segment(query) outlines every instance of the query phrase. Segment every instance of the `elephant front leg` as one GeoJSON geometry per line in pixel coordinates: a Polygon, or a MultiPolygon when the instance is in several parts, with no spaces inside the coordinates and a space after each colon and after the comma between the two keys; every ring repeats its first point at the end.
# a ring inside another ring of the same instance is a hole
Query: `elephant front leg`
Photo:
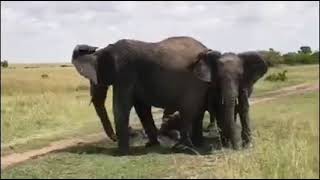
{"type": "Polygon", "coordinates": [[[250,122],[249,111],[249,105],[248,92],[246,89],[242,89],[240,93],[239,104],[239,110],[240,118],[242,129],[241,134],[243,147],[247,147],[251,145],[251,139],[252,141],[251,134],[250,122]]]}
{"type": "Polygon", "coordinates": [[[147,141],[146,147],[150,147],[155,145],[159,145],[160,144],[157,138],[157,129],[154,123],[154,120],[152,116],[151,110],[151,106],[148,106],[142,103],[140,103],[136,102],[134,106],[138,116],[148,137],[149,141],[148,143],[147,141]]]}
{"type": "Polygon", "coordinates": [[[118,140],[118,148],[120,155],[125,155],[129,154],[129,127],[128,129],[130,111],[132,107],[132,98],[131,93],[127,91],[122,91],[125,89],[114,86],[113,107],[114,114],[116,127],[116,132],[118,140]]]}

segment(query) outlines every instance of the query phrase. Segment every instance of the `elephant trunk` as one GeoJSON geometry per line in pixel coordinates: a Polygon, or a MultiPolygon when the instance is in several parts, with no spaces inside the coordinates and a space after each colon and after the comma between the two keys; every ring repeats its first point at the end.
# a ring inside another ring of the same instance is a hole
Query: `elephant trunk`
{"type": "Polygon", "coordinates": [[[92,102],[96,111],[96,112],[100,119],[103,126],[104,130],[109,138],[113,140],[113,141],[117,141],[117,138],[112,127],[109,117],[104,104],[105,101],[107,96],[107,90],[108,88],[99,87],[93,86],[92,82],[91,84],[91,88],[92,102]]]}
{"type": "Polygon", "coordinates": [[[236,122],[234,121],[235,117],[236,99],[237,98],[236,93],[229,92],[228,94],[228,91],[223,91],[222,99],[221,102],[223,107],[222,109],[223,127],[222,132],[223,130],[222,136],[223,134],[222,140],[224,144],[229,142],[228,141],[230,140],[233,148],[235,149],[239,149],[239,137],[237,130],[236,122]]]}

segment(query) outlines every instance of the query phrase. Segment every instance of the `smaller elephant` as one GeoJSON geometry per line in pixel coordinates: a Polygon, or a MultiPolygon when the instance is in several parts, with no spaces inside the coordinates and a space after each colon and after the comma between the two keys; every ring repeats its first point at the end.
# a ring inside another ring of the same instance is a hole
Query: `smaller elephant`
{"type": "MultiPolygon", "coordinates": [[[[249,103],[248,99],[252,93],[254,84],[267,72],[268,68],[266,63],[258,53],[253,52],[249,52],[237,54],[231,53],[226,53],[222,55],[217,59],[216,57],[217,53],[215,51],[215,56],[211,56],[212,50],[207,51],[199,54],[200,62],[197,66],[196,64],[194,71],[197,71],[200,78],[209,81],[206,77],[210,77],[211,85],[211,90],[208,96],[208,105],[207,109],[210,113],[210,122],[209,129],[215,122],[215,118],[217,121],[218,129],[221,129],[220,134],[223,146],[227,146],[231,137],[230,132],[235,130],[235,122],[237,114],[239,114],[241,122],[242,130],[241,135],[244,147],[250,145],[251,139],[251,134],[249,114],[249,103]],[[210,75],[202,69],[211,69],[210,75]],[[210,68],[204,68],[200,66],[210,66],[210,68]],[[234,102],[227,102],[231,100],[234,102]]],[[[174,129],[179,130],[179,123],[182,122],[176,114],[174,118],[170,115],[171,111],[165,110],[163,118],[168,118],[169,120],[163,122],[160,132],[166,135],[174,129]]]]}
{"type": "Polygon", "coordinates": [[[209,94],[208,103],[208,107],[210,114],[211,122],[215,116],[216,118],[218,127],[221,129],[221,134],[222,144],[225,146],[229,146],[230,140],[232,145],[237,150],[238,136],[235,120],[235,115],[239,113],[242,130],[241,132],[242,144],[245,147],[251,144],[251,134],[249,112],[249,101],[248,99],[252,93],[254,84],[268,72],[268,66],[266,62],[260,54],[256,52],[246,52],[237,54],[233,53],[224,53],[220,58],[216,59],[216,53],[212,54],[211,50],[200,53],[200,59],[198,64],[194,68],[194,70],[200,79],[207,82],[211,82],[211,87],[212,89],[209,94]]]}
{"type": "Polygon", "coordinates": [[[166,136],[174,140],[178,140],[180,137],[181,124],[183,121],[182,122],[181,117],[179,113],[180,112],[176,112],[172,114],[168,113],[169,112],[165,110],[162,120],[162,122],[161,126],[159,130],[159,134],[166,136]]]}

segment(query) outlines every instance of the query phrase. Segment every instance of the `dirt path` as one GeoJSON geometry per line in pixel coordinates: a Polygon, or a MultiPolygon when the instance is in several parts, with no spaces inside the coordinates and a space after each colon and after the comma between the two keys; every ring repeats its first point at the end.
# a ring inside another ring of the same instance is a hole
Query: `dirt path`
{"type": "Polygon", "coordinates": [[[288,87],[273,91],[265,94],[265,95],[255,98],[251,98],[250,103],[251,104],[253,104],[271,100],[275,99],[280,97],[287,96],[294,94],[298,94],[310,91],[314,91],[319,90],[319,82],[315,84],[306,84],[308,83],[292,86],[288,87]]]}
{"type": "MultiPolygon", "coordinates": [[[[1,158],[1,170],[25,161],[31,159],[47,154],[54,151],[63,149],[81,144],[93,143],[105,140],[105,136],[104,131],[100,133],[93,134],[83,137],[79,138],[75,138],[57,141],[52,143],[48,146],[44,147],[40,149],[33,150],[22,153],[15,153],[2,157],[1,158]]],[[[270,92],[263,96],[256,98],[250,100],[250,104],[254,104],[267,101],[273,100],[279,97],[286,96],[294,94],[298,94],[310,91],[315,91],[319,90],[319,83],[315,84],[302,84],[294,86],[287,87],[282,89],[270,92]]],[[[162,111],[156,109],[153,113],[155,119],[160,119],[162,115],[162,111]]],[[[156,121],[157,125],[162,122],[156,121]]]]}

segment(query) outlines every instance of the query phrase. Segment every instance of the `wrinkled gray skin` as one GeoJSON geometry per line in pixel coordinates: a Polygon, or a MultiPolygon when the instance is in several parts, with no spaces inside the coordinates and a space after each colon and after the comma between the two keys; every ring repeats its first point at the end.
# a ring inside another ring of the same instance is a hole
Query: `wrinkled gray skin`
{"type": "Polygon", "coordinates": [[[230,53],[225,53],[220,57],[217,58],[216,53],[212,53],[212,51],[208,51],[200,55],[200,62],[195,66],[194,71],[196,71],[199,78],[206,82],[211,82],[212,86],[211,87],[215,93],[210,93],[209,102],[209,110],[212,117],[216,116],[218,126],[221,130],[222,144],[227,147],[230,140],[233,148],[238,149],[238,138],[235,119],[235,115],[237,111],[239,112],[242,129],[241,134],[243,146],[247,146],[251,141],[251,136],[249,112],[249,97],[253,89],[253,85],[269,70],[267,64],[257,52],[246,52],[238,54],[230,53]],[[238,99],[238,106],[236,112],[236,102],[238,99]],[[204,68],[203,66],[210,67],[209,71],[205,71],[209,68],[204,68]],[[211,75],[211,79],[207,78],[209,73],[211,75]]]}
{"type": "Polygon", "coordinates": [[[151,43],[133,40],[120,40],[100,50],[95,51],[95,47],[80,45],[76,46],[73,52],[72,62],[80,74],[90,80],[92,101],[97,113],[101,120],[104,128],[110,138],[116,140],[117,137],[118,148],[121,154],[129,154],[128,130],[129,114],[132,107],[134,107],[149,138],[148,146],[159,144],[157,137],[157,129],[154,123],[151,112],[151,106],[178,110],[183,120],[181,131],[181,137],[178,143],[188,146],[193,146],[190,139],[190,135],[192,131],[192,123],[202,121],[206,106],[209,83],[201,80],[190,70],[197,61],[199,53],[205,51],[207,48],[197,40],[189,37],[172,37],[156,43],[151,43]],[[113,85],[113,110],[117,135],[115,136],[106,111],[104,106],[107,90],[109,85],[113,85]]]}
{"type": "MultiPolygon", "coordinates": [[[[242,129],[241,133],[242,141],[242,145],[245,147],[249,145],[251,141],[251,136],[249,112],[249,101],[248,99],[252,92],[254,84],[267,72],[268,68],[267,64],[257,52],[247,52],[238,54],[230,53],[226,53],[217,57],[218,53],[208,50],[210,51],[203,52],[199,55],[200,61],[194,66],[193,70],[199,78],[206,82],[211,82],[210,92],[208,98],[209,100],[207,109],[210,113],[210,123],[214,123],[216,117],[217,120],[217,124],[221,131],[220,133],[223,146],[228,147],[232,144],[233,148],[238,149],[239,147],[238,143],[239,141],[235,124],[236,116],[239,113],[242,129]],[[236,99],[238,103],[236,106],[236,99]]],[[[164,113],[164,118],[168,118],[170,120],[165,121],[159,131],[166,133],[173,129],[177,129],[178,125],[182,121],[178,118],[173,118],[169,116],[174,112],[167,109],[164,113]]]]}

